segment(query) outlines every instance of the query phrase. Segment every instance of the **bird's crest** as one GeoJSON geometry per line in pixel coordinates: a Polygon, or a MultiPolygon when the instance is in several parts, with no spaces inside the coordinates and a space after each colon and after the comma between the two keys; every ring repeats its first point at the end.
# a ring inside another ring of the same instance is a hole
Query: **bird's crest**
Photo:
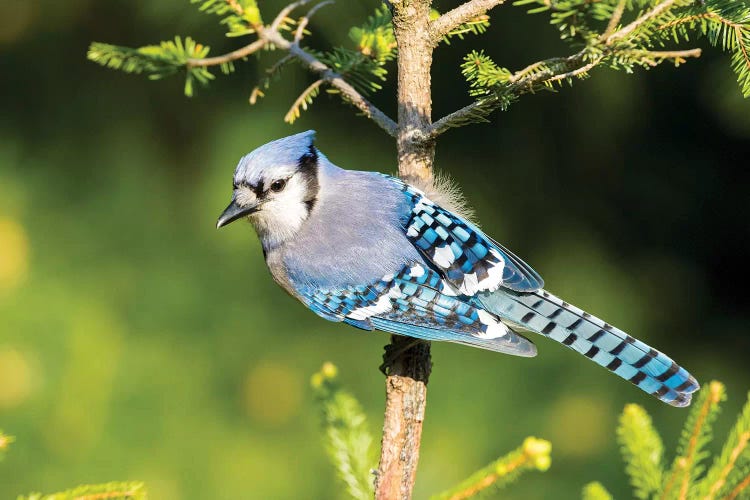
{"type": "Polygon", "coordinates": [[[235,171],[234,180],[235,185],[243,184],[256,185],[267,176],[263,175],[270,169],[274,169],[276,177],[288,169],[290,175],[298,168],[301,160],[307,155],[314,151],[315,130],[309,130],[304,132],[276,140],[260,146],[242,158],[235,171]]]}

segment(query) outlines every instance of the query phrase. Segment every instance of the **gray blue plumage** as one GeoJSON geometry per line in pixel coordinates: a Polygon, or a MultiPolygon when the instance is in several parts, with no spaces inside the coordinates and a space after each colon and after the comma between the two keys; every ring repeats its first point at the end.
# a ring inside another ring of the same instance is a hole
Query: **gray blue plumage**
{"type": "Polygon", "coordinates": [[[313,145],[314,132],[308,131],[265,144],[241,159],[234,176],[232,201],[218,220],[219,227],[246,216],[258,232],[269,269],[276,282],[318,315],[330,321],[343,322],[364,330],[380,330],[426,340],[447,341],[520,356],[536,356],[536,346],[518,332],[534,332],[560,342],[672,406],[687,406],[699,385],[689,373],[664,354],[616,328],[543,290],[544,281],[531,267],[464,218],[431,201],[422,191],[396,178],[378,173],[343,170],[332,163],[313,145]]]}

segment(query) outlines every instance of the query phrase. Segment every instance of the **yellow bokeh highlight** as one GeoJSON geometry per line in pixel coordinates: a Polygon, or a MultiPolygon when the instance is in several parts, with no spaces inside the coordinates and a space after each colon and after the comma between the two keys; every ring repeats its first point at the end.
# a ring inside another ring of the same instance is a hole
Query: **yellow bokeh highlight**
{"type": "Polygon", "coordinates": [[[606,447],[608,442],[611,438],[613,425],[615,420],[606,402],[585,396],[567,396],[560,399],[549,411],[545,435],[550,437],[550,441],[554,443],[557,452],[562,456],[568,456],[584,458],[597,454],[606,447]]]}
{"type": "Polygon", "coordinates": [[[29,249],[29,242],[24,228],[14,220],[9,218],[0,216],[0,293],[11,290],[22,284],[26,277],[28,269],[29,249]]]}
{"type": "Polygon", "coordinates": [[[27,400],[32,391],[33,385],[33,375],[31,365],[27,357],[19,351],[9,347],[4,347],[0,346],[0,410],[13,408],[17,407],[27,400]]]}
{"type": "Polygon", "coordinates": [[[301,375],[290,366],[277,362],[265,360],[252,367],[246,377],[244,387],[244,401],[245,409],[249,416],[262,423],[273,426],[282,425],[290,420],[298,411],[302,400],[301,375]]]}

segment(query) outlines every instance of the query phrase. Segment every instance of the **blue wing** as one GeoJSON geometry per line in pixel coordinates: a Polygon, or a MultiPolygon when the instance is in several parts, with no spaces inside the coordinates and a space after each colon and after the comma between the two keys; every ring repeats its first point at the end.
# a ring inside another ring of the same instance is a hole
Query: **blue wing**
{"type": "Polygon", "coordinates": [[[368,285],[327,288],[297,287],[296,291],[309,308],[324,318],[333,321],[343,321],[362,329],[376,329],[427,340],[446,341],[470,345],[490,350],[528,357],[536,354],[535,346],[529,341],[508,328],[497,316],[469,303],[470,298],[459,294],[436,272],[418,263],[403,266],[398,273],[386,276],[368,285]]]}
{"type": "Polygon", "coordinates": [[[473,224],[432,202],[420,191],[396,178],[390,178],[400,185],[408,199],[411,209],[404,222],[407,237],[427,260],[431,262],[459,292],[468,296],[473,296],[480,292],[493,291],[501,287],[521,292],[530,292],[543,288],[544,282],[538,273],[507,249],[487,236],[473,224]]]}

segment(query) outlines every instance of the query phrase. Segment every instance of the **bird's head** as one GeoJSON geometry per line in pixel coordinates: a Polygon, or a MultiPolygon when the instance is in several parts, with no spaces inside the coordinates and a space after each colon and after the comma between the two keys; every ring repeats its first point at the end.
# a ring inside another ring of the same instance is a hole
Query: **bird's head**
{"type": "Polygon", "coordinates": [[[316,203],[319,190],[318,175],[318,160],[322,156],[313,145],[315,131],[308,131],[270,142],[256,149],[241,159],[234,173],[232,201],[217,220],[217,227],[222,227],[234,221],[244,217],[248,218],[255,228],[266,248],[273,247],[297,233],[316,203]]]}

